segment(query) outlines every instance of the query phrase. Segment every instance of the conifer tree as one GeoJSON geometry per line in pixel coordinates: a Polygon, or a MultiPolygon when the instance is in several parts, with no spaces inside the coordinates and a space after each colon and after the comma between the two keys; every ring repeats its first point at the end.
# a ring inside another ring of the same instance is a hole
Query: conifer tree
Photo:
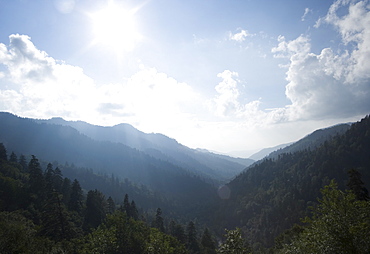
{"type": "Polygon", "coordinates": [[[368,190],[364,187],[364,184],[362,180],[361,179],[361,175],[359,171],[355,169],[348,170],[349,180],[347,184],[347,185],[351,191],[355,194],[357,200],[365,200],[365,201],[369,200],[369,194],[368,190]]]}
{"type": "Polygon", "coordinates": [[[113,214],[115,211],[115,204],[111,196],[109,196],[107,200],[107,214],[113,214]]]}
{"type": "Polygon", "coordinates": [[[216,252],[216,244],[211,235],[208,228],[205,228],[205,229],[202,235],[201,240],[201,245],[202,253],[207,254],[215,254],[216,252]]]}
{"type": "Polygon", "coordinates": [[[14,163],[18,162],[18,160],[17,155],[13,152],[12,152],[9,158],[9,161],[14,163]]]}
{"type": "Polygon", "coordinates": [[[186,246],[189,251],[189,253],[199,253],[200,249],[199,243],[198,242],[197,233],[195,225],[193,221],[191,221],[188,223],[187,230],[187,242],[186,246]]]}
{"type": "Polygon", "coordinates": [[[92,229],[90,228],[95,228],[101,224],[105,218],[106,214],[106,202],[105,197],[101,192],[96,189],[94,190],[90,190],[87,195],[85,212],[84,225],[84,229],[87,230],[92,229]]]}
{"type": "Polygon", "coordinates": [[[0,161],[2,160],[7,161],[7,152],[5,147],[2,142],[1,144],[0,142],[0,161]]]}
{"type": "Polygon", "coordinates": [[[130,217],[134,219],[135,220],[137,220],[139,218],[139,214],[135,203],[134,200],[132,200],[130,206],[130,217]]]}
{"type": "Polygon", "coordinates": [[[165,232],[164,223],[163,217],[162,216],[162,212],[161,208],[157,208],[156,214],[155,216],[154,227],[158,229],[162,232],[165,232]]]}
{"type": "Polygon", "coordinates": [[[77,212],[77,214],[81,214],[82,213],[83,205],[83,194],[82,189],[77,179],[75,179],[72,184],[70,197],[69,199],[68,206],[68,210],[77,212]]]}
{"type": "Polygon", "coordinates": [[[72,238],[76,235],[76,231],[71,221],[70,220],[69,215],[62,201],[61,194],[54,191],[45,204],[42,215],[42,222],[41,233],[46,236],[56,241],[68,240],[72,238]]]}
{"type": "Polygon", "coordinates": [[[41,167],[39,162],[37,158],[33,155],[32,154],[32,158],[30,161],[28,166],[29,172],[29,191],[35,200],[36,205],[40,205],[43,200],[45,196],[45,191],[44,193],[45,187],[45,181],[41,167]]]}
{"type": "Polygon", "coordinates": [[[26,172],[28,171],[27,162],[25,157],[22,153],[19,158],[19,163],[22,167],[22,169],[25,173],[26,172]]]}

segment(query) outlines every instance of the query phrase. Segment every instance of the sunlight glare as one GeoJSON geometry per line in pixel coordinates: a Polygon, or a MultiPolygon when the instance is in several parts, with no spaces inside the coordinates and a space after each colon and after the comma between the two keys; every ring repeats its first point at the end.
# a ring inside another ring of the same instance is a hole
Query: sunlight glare
{"type": "Polygon", "coordinates": [[[107,7],[97,12],[90,15],[92,20],[93,26],[93,30],[95,38],[95,43],[102,44],[112,47],[116,51],[132,51],[140,40],[141,36],[137,30],[134,17],[134,12],[131,10],[127,10],[116,4],[110,3],[107,7]]]}

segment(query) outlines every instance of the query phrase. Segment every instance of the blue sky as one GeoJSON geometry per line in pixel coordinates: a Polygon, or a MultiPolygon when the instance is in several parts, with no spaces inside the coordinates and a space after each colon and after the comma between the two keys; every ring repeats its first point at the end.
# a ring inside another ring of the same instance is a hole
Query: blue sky
{"type": "Polygon", "coordinates": [[[370,14],[369,1],[341,0],[337,1],[307,0],[296,1],[236,0],[229,1],[213,0],[157,0],[135,1],[81,0],[0,0],[0,110],[26,117],[41,118],[62,117],[68,120],[82,120],[94,124],[109,126],[120,123],[130,123],[141,131],[162,133],[177,140],[182,144],[245,157],[249,151],[294,141],[317,129],[338,123],[358,120],[370,112],[370,14]]]}

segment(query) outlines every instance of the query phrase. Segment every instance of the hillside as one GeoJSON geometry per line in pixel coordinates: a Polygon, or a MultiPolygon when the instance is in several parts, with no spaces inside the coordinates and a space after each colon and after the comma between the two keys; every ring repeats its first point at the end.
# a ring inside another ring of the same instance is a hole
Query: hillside
{"type": "Polygon", "coordinates": [[[109,175],[113,174],[121,180],[127,178],[138,185],[143,184],[151,189],[169,197],[184,198],[188,198],[191,194],[200,198],[199,192],[203,195],[211,195],[214,191],[214,187],[204,181],[204,180],[185,169],[166,161],[155,158],[142,152],[119,143],[115,143],[107,141],[96,141],[82,134],[72,127],[59,125],[51,125],[43,123],[37,123],[31,119],[21,118],[5,113],[0,113],[0,143],[4,144],[8,151],[12,151],[18,154],[28,155],[37,154],[40,159],[62,165],[66,163],[72,164],[76,167],[81,167],[91,169],[95,172],[109,175]]]}
{"type": "Polygon", "coordinates": [[[294,143],[284,146],[284,147],[271,152],[268,156],[268,158],[278,158],[279,155],[286,153],[292,153],[300,151],[309,150],[315,149],[321,145],[326,141],[329,140],[335,136],[343,134],[351,127],[351,124],[346,123],[340,124],[326,128],[317,130],[294,143]]]}
{"type": "Polygon", "coordinates": [[[344,189],[348,180],[347,172],[351,169],[357,169],[362,175],[363,181],[370,187],[370,120],[368,116],[359,122],[352,125],[344,134],[334,136],[320,145],[316,149],[280,154],[276,159],[268,158],[254,165],[230,182],[227,186],[230,190],[230,199],[220,201],[223,203],[215,204],[218,208],[213,217],[214,223],[218,225],[219,230],[225,227],[229,228],[242,227],[249,239],[256,247],[263,246],[271,247],[274,242],[274,238],[309,214],[307,208],[316,203],[316,199],[320,196],[320,189],[334,179],[338,182],[340,189],[344,189]]]}
{"type": "Polygon", "coordinates": [[[81,133],[95,140],[102,141],[108,141],[117,143],[121,143],[129,147],[134,148],[147,154],[155,158],[169,162],[191,171],[199,175],[203,175],[217,181],[225,181],[230,179],[242,171],[246,167],[252,164],[255,160],[247,159],[239,159],[221,155],[202,150],[202,152],[196,149],[192,149],[180,144],[175,140],[161,134],[153,133],[148,134],[140,131],[128,124],[121,124],[110,127],[105,127],[93,125],[80,121],[66,121],[60,118],[53,118],[49,120],[39,120],[36,122],[66,126],[69,126],[77,130],[81,133]]]}

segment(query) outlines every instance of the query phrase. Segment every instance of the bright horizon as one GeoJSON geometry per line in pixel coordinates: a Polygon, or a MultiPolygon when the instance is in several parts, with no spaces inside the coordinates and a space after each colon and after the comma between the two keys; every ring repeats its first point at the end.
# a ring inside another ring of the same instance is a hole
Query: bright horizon
{"type": "Polygon", "coordinates": [[[300,1],[287,0],[278,2],[258,1],[157,0],[135,1],[74,0],[34,1],[15,0],[0,2],[0,111],[7,111],[23,117],[48,119],[54,117],[61,117],[66,120],[81,120],[95,125],[110,126],[126,122],[145,133],[161,133],[191,148],[200,148],[245,157],[248,152],[295,141],[317,129],[341,123],[358,121],[370,112],[370,1],[341,0],[337,1],[304,0],[300,1]]]}

